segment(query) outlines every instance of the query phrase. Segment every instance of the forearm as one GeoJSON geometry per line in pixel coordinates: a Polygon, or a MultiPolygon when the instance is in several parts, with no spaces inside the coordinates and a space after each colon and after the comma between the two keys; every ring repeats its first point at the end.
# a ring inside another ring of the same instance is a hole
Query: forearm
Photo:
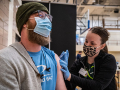
{"type": "Polygon", "coordinates": [[[101,88],[99,83],[94,80],[90,80],[85,78],[82,78],[78,76],[71,74],[70,77],[70,79],[69,79],[72,84],[76,84],[75,85],[85,89],[92,90],[102,90],[99,88],[101,88]]]}

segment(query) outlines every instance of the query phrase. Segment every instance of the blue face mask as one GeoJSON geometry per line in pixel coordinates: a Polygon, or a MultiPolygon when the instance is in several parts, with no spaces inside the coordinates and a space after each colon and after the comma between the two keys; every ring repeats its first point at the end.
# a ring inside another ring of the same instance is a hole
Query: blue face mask
{"type": "MultiPolygon", "coordinates": [[[[48,37],[50,33],[52,27],[52,23],[50,21],[46,16],[45,19],[43,19],[39,17],[35,17],[35,20],[37,24],[36,25],[34,29],[34,32],[45,37],[48,37]]],[[[29,30],[29,29],[28,28],[28,30],[29,30]]]]}

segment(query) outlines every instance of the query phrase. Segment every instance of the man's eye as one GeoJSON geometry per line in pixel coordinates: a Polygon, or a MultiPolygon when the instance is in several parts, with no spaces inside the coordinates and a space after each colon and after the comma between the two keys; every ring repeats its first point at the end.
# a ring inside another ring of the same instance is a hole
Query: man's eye
{"type": "Polygon", "coordinates": [[[42,16],[40,13],[39,16],[42,16]]]}
{"type": "Polygon", "coordinates": [[[41,17],[42,17],[42,15],[38,15],[41,17]]]}
{"type": "Polygon", "coordinates": [[[39,15],[40,18],[44,18],[44,16],[43,15],[39,15]]]}

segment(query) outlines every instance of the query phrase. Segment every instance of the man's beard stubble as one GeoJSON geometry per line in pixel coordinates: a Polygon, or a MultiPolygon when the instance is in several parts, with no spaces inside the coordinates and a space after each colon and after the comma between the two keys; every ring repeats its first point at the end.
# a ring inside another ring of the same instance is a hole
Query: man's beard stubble
{"type": "Polygon", "coordinates": [[[36,44],[43,46],[49,44],[50,40],[51,42],[50,37],[45,37],[38,34],[33,31],[34,29],[36,25],[33,25],[29,20],[28,22],[28,29],[33,29],[33,30],[28,30],[28,40],[34,43],[38,43],[36,44]]]}

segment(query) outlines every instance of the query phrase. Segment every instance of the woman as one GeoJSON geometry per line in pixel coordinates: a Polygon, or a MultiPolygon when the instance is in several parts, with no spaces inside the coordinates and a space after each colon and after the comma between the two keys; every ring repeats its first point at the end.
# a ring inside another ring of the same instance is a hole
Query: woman
{"type": "Polygon", "coordinates": [[[66,83],[68,90],[75,90],[75,87],[78,86],[82,88],[82,90],[116,90],[115,76],[116,70],[116,61],[113,55],[109,54],[107,49],[106,42],[108,40],[109,36],[109,34],[107,30],[101,27],[94,27],[89,30],[87,35],[85,41],[83,48],[83,52],[84,52],[86,56],[82,57],[77,61],[75,61],[70,69],[70,73],[67,67],[67,65],[66,61],[62,60],[60,60],[60,63],[62,67],[61,71],[64,73],[64,76],[67,81],[66,83]]]}

